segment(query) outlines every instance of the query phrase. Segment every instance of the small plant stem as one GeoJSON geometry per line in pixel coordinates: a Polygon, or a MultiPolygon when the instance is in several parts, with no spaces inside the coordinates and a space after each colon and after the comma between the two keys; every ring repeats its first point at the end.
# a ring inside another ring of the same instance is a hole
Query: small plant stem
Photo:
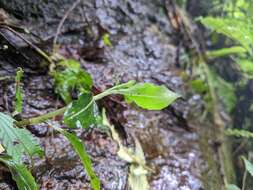
{"type": "Polygon", "coordinates": [[[26,119],[23,120],[16,123],[17,126],[20,127],[26,126],[29,125],[34,125],[40,123],[41,123],[50,119],[56,116],[61,115],[66,111],[67,107],[66,105],[65,107],[63,107],[54,111],[48,113],[37,117],[26,119]]]}
{"type": "Polygon", "coordinates": [[[247,172],[246,168],[243,175],[242,188],[242,190],[245,190],[246,188],[247,172]]]}
{"type": "Polygon", "coordinates": [[[137,82],[133,80],[131,80],[126,83],[120,84],[113,87],[105,91],[109,91],[116,90],[126,88],[132,86],[137,82]]]}
{"type": "Polygon", "coordinates": [[[13,79],[14,77],[9,76],[5,76],[1,77],[0,75],[0,81],[9,80],[9,79],[13,79]]]}
{"type": "Polygon", "coordinates": [[[64,15],[59,24],[57,28],[56,34],[53,41],[53,54],[55,54],[57,49],[57,46],[56,48],[57,44],[58,36],[60,35],[62,27],[65,21],[71,12],[72,11],[75,9],[80,2],[80,0],[76,0],[74,3],[67,11],[64,15]]]}
{"type": "Polygon", "coordinates": [[[96,96],[93,97],[93,101],[96,101],[105,97],[106,96],[113,94],[114,94],[114,91],[113,91],[109,89],[101,93],[96,95],[96,96]]]}
{"type": "Polygon", "coordinates": [[[72,118],[73,118],[77,116],[88,109],[92,104],[93,103],[98,100],[103,98],[104,97],[109,95],[112,94],[116,93],[118,91],[114,91],[110,89],[107,90],[93,97],[91,101],[82,109],[76,113],[69,117],[72,118]]]}
{"type": "Polygon", "coordinates": [[[120,94],[124,89],[125,88],[132,86],[136,83],[134,80],[133,80],[129,81],[129,82],[114,86],[115,87],[110,88],[99,94],[93,97],[94,102],[95,101],[101,99],[106,96],[113,94],[120,94]]]}
{"type": "MultiPolygon", "coordinates": [[[[51,112],[45,114],[37,117],[25,119],[21,121],[16,122],[16,125],[19,127],[23,127],[25,126],[38,124],[46,121],[56,116],[64,114],[67,108],[67,106],[61,108],[51,112]]],[[[93,97],[93,98],[90,103],[77,113],[72,116],[73,117],[74,117],[84,111],[94,102],[102,98],[111,94],[117,93],[117,90],[112,90],[112,88],[111,88],[93,97]]]]}

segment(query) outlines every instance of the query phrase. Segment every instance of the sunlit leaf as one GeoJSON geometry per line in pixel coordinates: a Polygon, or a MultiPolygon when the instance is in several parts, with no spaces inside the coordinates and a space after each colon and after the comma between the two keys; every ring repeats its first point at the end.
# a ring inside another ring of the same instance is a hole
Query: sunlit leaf
{"type": "Polygon", "coordinates": [[[79,96],[78,100],[73,101],[68,107],[65,113],[64,114],[64,122],[68,127],[73,128],[86,128],[93,124],[97,124],[98,123],[100,119],[97,106],[93,99],[92,95],[89,93],[84,93],[79,96]]]}
{"type": "Polygon", "coordinates": [[[79,156],[86,171],[91,181],[92,188],[95,190],[100,190],[100,181],[93,170],[92,165],[92,163],[89,157],[89,156],[85,150],[85,148],[83,144],[74,133],[71,133],[64,131],[62,133],[69,141],[73,147],[76,152],[79,156]]]}
{"type": "Polygon", "coordinates": [[[1,143],[4,147],[7,152],[8,155],[12,156],[12,157],[15,162],[20,162],[21,160],[21,156],[25,154],[31,157],[36,154],[40,156],[43,155],[43,151],[40,148],[38,144],[28,130],[15,127],[14,124],[14,120],[9,116],[2,113],[0,113],[0,141],[1,143]]]}
{"type": "Polygon", "coordinates": [[[70,59],[69,60],[65,60],[59,63],[60,67],[63,67],[63,70],[60,69],[54,72],[53,74],[55,81],[55,89],[56,93],[58,93],[65,102],[66,103],[70,103],[72,100],[71,94],[74,89],[77,89],[79,93],[81,92],[88,91],[91,89],[92,85],[92,80],[91,76],[80,67],[80,63],[74,60],[70,59]]]}
{"type": "Polygon", "coordinates": [[[126,89],[119,90],[118,93],[123,94],[128,102],[134,101],[132,102],[134,102],[139,106],[145,109],[152,110],[160,110],[168,106],[178,98],[180,97],[179,95],[166,88],[165,86],[157,86],[153,84],[149,83],[139,83],[126,89]]]}

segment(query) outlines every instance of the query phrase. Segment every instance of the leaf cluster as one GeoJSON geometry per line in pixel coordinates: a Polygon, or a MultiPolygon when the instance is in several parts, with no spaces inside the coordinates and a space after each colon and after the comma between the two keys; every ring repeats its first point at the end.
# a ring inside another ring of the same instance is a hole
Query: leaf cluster
{"type": "MultiPolygon", "coordinates": [[[[71,59],[59,61],[55,70],[51,72],[55,83],[55,90],[67,105],[66,107],[38,117],[24,120],[17,123],[12,117],[3,113],[0,113],[0,141],[6,151],[5,157],[0,157],[0,161],[7,165],[9,168],[13,178],[16,182],[20,190],[37,190],[38,188],[34,178],[30,172],[22,162],[23,156],[28,156],[32,159],[34,155],[42,156],[43,153],[38,144],[27,129],[16,127],[16,124],[21,127],[23,123],[27,124],[36,124],[44,121],[59,114],[64,114],[63,123],[71,129],[76,128],[81,128],[85,129],[93,126],[102,125],[102,121],[96,102],[106,96],[115,94],[124,96],[126,101],[129,103],[133,103],[142,108],[150,110],[160,110],[166,108],[180,96],[164,86],[159,86],[149,83],[136,83],[136,81],[132,81],[114,86],[95,96],[92,94],[91,89],[93,82],[90,75],[80,67],[80,63],[71,59]],[[74,90],[78,95],[77,100],[72,100],[72,94],[74,90]]],[[[53,126],[53,128],[62,134],[70,143],[79,157],[91,181],[91,185],[94,190],[100,190],[100,181],[93,170],[91,161],[85,149],[84,145],[74,132],[69,132],[66,130],[53,126]]],[[[17,109],[20,113],[22,110],[22,95],[18,84],[17,86],[16,93],[18,98],[17,109]]],[[[16,82],[20,83],[21,73],[17,72],[16,82]]]]}

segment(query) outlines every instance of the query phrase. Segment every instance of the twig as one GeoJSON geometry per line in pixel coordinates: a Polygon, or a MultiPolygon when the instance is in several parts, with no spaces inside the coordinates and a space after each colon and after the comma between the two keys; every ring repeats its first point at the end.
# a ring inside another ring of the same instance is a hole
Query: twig
{"type": "Polygon", "coordinates": [[[31,47],[38,53],[43,57],[51,64],[53,63],[52,59],[42,50],[38,47],[30,42],[30,41],[26,39],[20,34],[8,26],[6,25],[1,25],[1,27],[6,29],[8,30],[17,36],[25,42],[31,47]]]}
{"type": "Polygon", "coordinates": [[[8,80],[13,79],[14,79],[14,77],[8,76],[2,76],[4,77],[0,76],[0,81],[8,80]]]}
{"type": "Polygon", "coordinates": [[[245,190],[246,186],[247,174],[247,170],[245,169],[243,176],[242,186],[242,190],[245,190]]]}
{"type": "Polygon", "coordinates": [[[80,0],[76,0],[74,4],[69,8],[62,18],[57,28],[56,34],[53,41],[53,53],[55,53],[57,48],[56,46],[57,44],[58,37],[61,31],[61,29],[64,23],[68,16],[71,12],[72,11],[73,11],[80,2],[80,0]]]}
{"type": "MultiPolygon", "coordinates": [[[[64,114],[64,113],[67,109],[68,105],[66,106],[56,110],[37,117],[25,119],[17,122],[15,124],[19,127],[23,127],[25,126],[38,124],[46,121],[56,116],[64,114]]],[[[92,103],[105,97],[106,96],[113,94],[120,94],[120,92],[119,88],[123,88],[128,86],[135,83],[133,82],[135,81],[130,81],[127,83],[121,84],[108,89],[105,91],[101,93],[94,96],[93,97],[92,99],[84,108],[70,116],[72,119],[86,110],[90,107],[92,103]]]]}
{"type": "MultiPolygon", "coordinates": [[[[67,106],[60,108],[56,110],[45,114],[37,117],[25,119],[20,121],[16,122],[16,125],[19,127],[23,127],[25,126],[38,124],[46,121],[49,120],[54,117],[60,115],[65,114],[63,113],[67,110],[67,106]]],[[[72,118],[75,117],[87,109],[93,102],[98,100],[106,96],[112,94],[111,89],[108,89],[108,90],[97,95],[93,97],[93,98],[90,103],[78,112],[71,116],[72,118]]]]}
{"type": "MultiPolygon", "coordinates": [[[[248,172],[245,165],[244,175],[243,173],[242,187],[242,190],[245,190],[246,188],[246,187],[247,183],[246,185],[247,175],[248,172]]],[[[247,158],[250,162],[250,157],[251,157],[249,153],[248,155],[247,158]]]]}
{"type": "Polygon", "coordinates": [[[66,111],[67,107],[64,107],[56,110],[43,115],[37,117],[21,120],[23,121],[16,122],[16,125],[19,127],[23,127],[25,126],[38,124],[48,120],[56,116],[61,115],[66,111]]]}

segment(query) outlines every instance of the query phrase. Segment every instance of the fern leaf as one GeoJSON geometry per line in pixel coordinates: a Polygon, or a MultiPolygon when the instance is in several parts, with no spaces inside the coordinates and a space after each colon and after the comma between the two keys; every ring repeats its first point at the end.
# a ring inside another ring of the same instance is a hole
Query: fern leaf
{"type": "Polygon", "coordinates": [[[205,17],[201,19],[201,23],[210,28],[214,30],[219,33],[223,34],[232,39],[238,42],[242,45],[250,52],[251,52],[251,48],[253,43],[253,37],[251,25],[250,27],[249,24],[241,20],[236,19],[224,18],[205,17]]]}
{"type": "Polygon", "coordinates": [[[248,138],[253,138],[253,133],[249,131],[245,130],[233,129],[227,129],[225,132],[226,135],[231,136],[241,137],[248,138]]]}

